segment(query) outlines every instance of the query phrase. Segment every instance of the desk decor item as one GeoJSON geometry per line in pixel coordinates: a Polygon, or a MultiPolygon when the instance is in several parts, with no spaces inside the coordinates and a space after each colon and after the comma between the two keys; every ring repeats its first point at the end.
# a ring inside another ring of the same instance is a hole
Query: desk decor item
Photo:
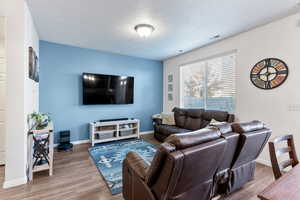
{"type": "Polygon", "coordinates": [[[29,120],[28,118],[29,122],[27,122],[31,125],[28,125],[32,128],[38,129],[39,130],[44,128],[48,126],[48,124],[51,120],[50,119],[49,114],[42,113],[38,112],[35,112],[29,115],[29,120]]]}
{"type": "Polygon", "coordinates": [[[252,69],[250,75],[251,82],[257,87],[261,89],[267,89],[265,90],[273,89],[280,86],[280,85],[284,83],[288,76],[288,68],[287,64],[283,61],[279,59],[275,58],[267,58],[257,63],[252,69]]]}

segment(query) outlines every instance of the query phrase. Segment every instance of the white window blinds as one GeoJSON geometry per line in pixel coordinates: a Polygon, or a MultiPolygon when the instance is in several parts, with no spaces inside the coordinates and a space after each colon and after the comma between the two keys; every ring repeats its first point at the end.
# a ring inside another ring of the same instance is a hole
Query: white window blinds
{"type": "Polygon", "coordinates": [[[204,108],[210,110],[218,110],[227,111],[234,114],[235,106],[235,54],[229,54],[225,55],[202,61],[197,62],[190,64],[185,65],[180,68],[180,74],[181,78],[180,82],[181,88],[181,106],[185,107],[194,108],[204,108]]]}

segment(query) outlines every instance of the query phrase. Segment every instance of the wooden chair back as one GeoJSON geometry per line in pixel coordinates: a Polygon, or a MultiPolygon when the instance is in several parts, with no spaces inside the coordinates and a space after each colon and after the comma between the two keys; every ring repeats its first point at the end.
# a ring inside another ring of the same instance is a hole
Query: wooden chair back
{"type": "Polygon", "coordinates": [[[269,150],[272,166],[273,171],[275,179],[277,179],[281,177],[284,169],[290,166],[292,167],[296,166],[299,162],[297,156],[295,147],[294,142],[293,135],[287,135],[285,136],[278,137],[273,140],[274,141],[269,142],[269,150]],[[286,153],[290,154],[289,155],[289,159],[281,162],[279,162],[278,158],[284,154],[286,153]],[[276,150],[274,145],[283,142],[287,142],[287,147],[280,148],[276,150]]]}

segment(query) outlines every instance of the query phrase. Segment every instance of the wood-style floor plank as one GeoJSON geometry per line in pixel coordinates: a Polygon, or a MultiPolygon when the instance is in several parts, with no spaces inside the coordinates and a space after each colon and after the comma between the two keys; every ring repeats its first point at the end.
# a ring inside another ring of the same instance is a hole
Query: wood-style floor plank
{"type": "MultiPolygon", "coordinates": [[[[89,144],[83,144],[74,146],[74,151],[70,152],[55,152],[54,159],[54,173],[52,177],[49,177],[47,172],[42,172],[35,174],[32,183],[8,189],[4,189],[0,188],[0,200],[79,200],[123,200],[122,195],[118,195],[112,196],[103,179],[99,173],[96,167],[90,158],[87,149],[89,148],[89,144]]],[[[274,180],[271,168],[258,164],[256,169],[255,180],[249,183],[242,189],[236,192],[229,197],[226,197],[226,200],[257,200],[257,194],[270,184],[274,180]]],[[[4,179],[4,167],[0,167],[0,183],[3,183],[4,179]]],[[[152,137],[144,138],[152,143],[159,144],[152,137]]]]}

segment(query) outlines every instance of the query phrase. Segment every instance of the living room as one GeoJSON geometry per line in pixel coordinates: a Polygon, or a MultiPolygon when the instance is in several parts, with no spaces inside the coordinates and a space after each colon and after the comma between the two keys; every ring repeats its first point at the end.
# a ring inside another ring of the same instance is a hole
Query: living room
{"type": "Polygon", "coordinates": [[[298,160],[295,152],[300,152],[300,136],[296,135],[300,128],[296,120],[300,110],[300,96],[297,91],[299,64],[300,4],[294,1],[253,0],[244,2],[232,0],[225,2],[213,1],[121,1],[77,1],[1,0],[0,8],[0,181],[3,186],[0,190],[0,199],[164,199],[204,199],[287,199],[299,199],[297,188],[290,183],[300,181],[297,171],[298,160]],[[273,145],[286,140],[288,147],[276,150],[273,145]],[[282,158],[276,159],[283,154],[287,154],[282,158]],[[288,156],[289,161],[282,162],[288,156]]]}

